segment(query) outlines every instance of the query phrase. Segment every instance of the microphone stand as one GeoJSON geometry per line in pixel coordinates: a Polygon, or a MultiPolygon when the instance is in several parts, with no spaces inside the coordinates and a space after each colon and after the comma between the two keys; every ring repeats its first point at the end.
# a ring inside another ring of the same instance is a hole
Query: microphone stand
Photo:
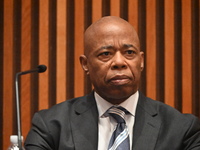
{"type": "Polygon", "coordinates": [[[18,142],[19,150],[22,150],[22,145],[21,130],[21,124],[20,111],[20,107],[19,92],[18,78],[21,74],[22,75],[35,72],[41,73],[46,71],[47,67],[44,65],[40,65],[35,69],[22,72],[20,72],[16,73],[15,80],[16,97],[16,104],[17,118],[17,122],[18,138],[18,142]]]}
{"type": "Polygon", "coordinates": [[[18,142],[19,150],[22,150],[22,146],[21,131],[21,125],[20,112],[20,108],[19,95],[19,91],[18,80],[18,76],[21,75],[21,72],[16,74],[15,82],[16,96],[16,104],[17,118],[17,123],[18,137],[18,142]]]}
{"type": "Polygon", "coordinates": [[[21,72],[16,73],[15,83],[16,95],[16,104],[17,120],[17,124],[18,138],[18,142],[19,150],[22,150],[22,141],[21,134],[22,136],[21,131],[21,120],[20,115],[21,117],[20,112],[20,107],[19,92],[18,78],[20,75],[29,74],[27,73],[37,72],[38,70],[39,69],[36,69],[32,70],[21,72]]]}

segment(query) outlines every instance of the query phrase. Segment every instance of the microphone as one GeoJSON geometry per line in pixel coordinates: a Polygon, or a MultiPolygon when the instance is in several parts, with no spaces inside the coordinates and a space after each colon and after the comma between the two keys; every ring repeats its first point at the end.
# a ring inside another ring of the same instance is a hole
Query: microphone
{"type": "Polygon", "coordinates": [[[19,150],[22,150],[22,145],[21,130],[21,124],[20,113],[20,109],[19,94],[19,89],[18,82],[18,78],[20,75],[24,75],[30,73],[36,72],[41,73],[46,71],[47,67],[44,65],[39,65],[37,68],[30,70],[16,73],[15,80],[16,99],[16,103],[17,119],[17,124],[18,138],[18,142],[19,150]]]}
{"type": "Polygon", "coordinates": [[[40,65],[35,69],[21,72],[19,72],[15,75],[19,75],[17,76],[22,75],[35,72],[41,73],[46,71],[47,67],[44,65],[40,65]]]}

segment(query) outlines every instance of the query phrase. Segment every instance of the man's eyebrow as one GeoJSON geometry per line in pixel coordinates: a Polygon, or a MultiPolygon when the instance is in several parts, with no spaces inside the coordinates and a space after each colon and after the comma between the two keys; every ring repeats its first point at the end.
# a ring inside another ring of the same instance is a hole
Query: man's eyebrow
{"type": "MultiPolygon", "coordinates": [[[[98,49],[98,50],[109,49],[113,49],[115,47],[112,45],[105,45],[107,46],[103,46],[98,49]]],[[[133,48],[137,50],[137,49],[134,45],[130,44],[123,44],[123,48],[133,48]]]]}
{"type": "Polygon", "coordinates": [[[107,46],[103,46],[98,49],[99,50],[108,49],[112,49],[114,47],[111,45],[105,45],[107,46]]]}
{"type": "Polygon", "coordinates": [[[137,50],[137,49],[134,45],[130,44],[123,44],[123,47],[126,48],[133,48],[137,50]]]}

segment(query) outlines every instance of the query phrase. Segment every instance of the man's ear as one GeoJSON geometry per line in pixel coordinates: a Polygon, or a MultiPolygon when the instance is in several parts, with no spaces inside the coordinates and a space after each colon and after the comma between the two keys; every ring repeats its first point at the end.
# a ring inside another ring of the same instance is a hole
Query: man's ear
{"type": "Polygon", "coordinates": [[[81,55],[79,59],[80,61],[80,63],[83,69],[86,73],[88,75],[89,74],[89,70],[87,64],[88,66],[87,57],[85,55],[81,55]]]}
{"type": "Polygon", "coordinates": [[[141,62],[141,72],[144,68],[144,52],[140,52],[141,62]]]}

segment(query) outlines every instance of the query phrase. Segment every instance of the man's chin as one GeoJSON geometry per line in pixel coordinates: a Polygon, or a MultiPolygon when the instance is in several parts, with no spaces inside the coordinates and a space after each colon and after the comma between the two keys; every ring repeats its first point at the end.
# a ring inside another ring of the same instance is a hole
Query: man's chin
{"type": "Polygon", "coordinates": [[[123,98],[121,95],[115,95],[115,96],[107,98],[106,101],[107,101],[112,104],[117,105],[124,102],[124,101],[128,99],[131,95],[127,96],[129,95],[125,96],[123,94],[123,98]]]}
{"type": "Polygon", "coordinates": [[[110,92],[108,91],[105,93],[106,97],[111,100],[112,99],[118,101],[119,100],[123,100],[121,101],[128,99],[133,93],[134,95],[134,91],[132,90],[127,90],[129,91],[125,90],[121,90],[123,89],[118,90],[114,89],[116,90],[110,90],[110,92]]]}
{"type": "Polygon", "coordinates": [[[138,90],[135,88],[133,88],[133,85],[121,85],[117,86],[111,85],[109,86],[108,86],[105,88],[101,88],[101,90],[96,89],[96,92],[102,97],[106,100],[109,100],[107,99],[112,100],[112,99],[115,100],[124,100],[124,99],[126,100],[128,98],[138,90]]]}

